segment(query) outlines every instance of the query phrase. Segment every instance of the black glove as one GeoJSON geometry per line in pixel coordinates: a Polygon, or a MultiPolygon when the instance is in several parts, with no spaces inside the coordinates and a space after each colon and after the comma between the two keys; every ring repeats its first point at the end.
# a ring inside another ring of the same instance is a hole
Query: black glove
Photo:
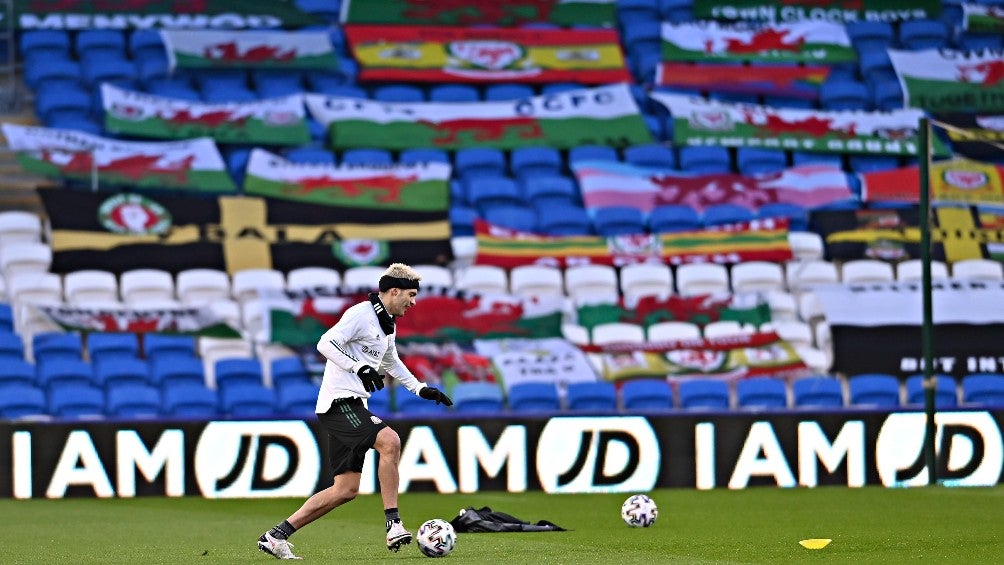
{"type": "Polygon", "coordinates": [[[436,388],[430,386],[426,386],[419,391],[419,396],[424,399],[429,400],[433,400],[438,404],[443,404],[447,406],[453,406],[453,401],[448,396],[436,388]]]}
{"type": "Polygon", "coordinates": [[[373,393],[378,390],[384,388],[384,379],[372,366],[364,365],[358,369],[356,373],[362,382],[364,387],[367,392],[373,393]]]}

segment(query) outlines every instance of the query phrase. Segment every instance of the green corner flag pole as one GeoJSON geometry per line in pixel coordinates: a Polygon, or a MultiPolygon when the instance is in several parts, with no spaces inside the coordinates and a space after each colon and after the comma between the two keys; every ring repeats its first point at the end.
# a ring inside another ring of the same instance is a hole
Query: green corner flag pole
{"type": "Polygon", "coordinates": [[[936,378],[933,373],[933,320],[931,268],[930,197],[930,188],[929,175],[931,154],[930,149],[930,123],[927,117],[920,119],[919,143],[920,153],[919,158],[920,194],[919,207],[920,249],[922,268],[922,291],[923,307],[922,332],[922,346],[926,423],[924,445],[924,453],[929,485],[937,485],[937,465],[935,449],[936,428],[935,419],[935,402],[936,378]]]}

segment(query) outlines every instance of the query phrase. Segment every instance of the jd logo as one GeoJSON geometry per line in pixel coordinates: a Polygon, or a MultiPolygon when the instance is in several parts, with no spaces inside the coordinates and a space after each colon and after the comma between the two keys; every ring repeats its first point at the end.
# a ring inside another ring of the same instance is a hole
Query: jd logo
{"type": "Polygon", "coordinates": [[[640,417],[582,418],[552,418],[545,426],[541,433],[536,456],[538,477],[544,491],[554,493],[597,492],[623,492],[646,491],[654,488],[660,467],[660,449],[653,430],[646,419],[640,417]]]}
{"type": "Polygon", "coordinates": [[[195,455],[195,467],[196,479],[201,492],[206,498],[295,497],[313,494],[320,468],[320,456],[314,435],[304,422],[211,422],[200,436],[195,455]]]}
{"type": "MultiPolygon", "coordinates": [[[[986,412],[942,412],[935,415],[937,430],[935,441],[938,479],[946,484],[954,486],[988,486],[996,484],[1001,474],[1004,455],[1001,432],[992,416],[986,412]]],[[[926,417],[923,412],[891,414],[883,424],[876,443],[876,467],[883,486],[920,486],[929,483],[923,448],[926,417]]]]}

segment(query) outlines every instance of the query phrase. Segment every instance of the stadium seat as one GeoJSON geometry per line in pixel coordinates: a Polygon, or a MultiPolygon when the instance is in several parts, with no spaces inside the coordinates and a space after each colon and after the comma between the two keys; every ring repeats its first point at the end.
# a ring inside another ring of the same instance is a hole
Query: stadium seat
{"type": "Polygon", "coordinates": [[[509,101],[534,97],[535,93],[532,86],[520,83],[498,83],[486,85],[484,89],[484,101],[509,101]]]}
{"type": "MultiPolygon", "coordinates": [[[[13,309],[10,304],[4,302],[0,302],[0,335],[7,333],[14,333],[14,328],[13,309]]],[[[4,287],[4,283],[0,282],[0,300],[6,300],[6,290],[4,287]]]]}
{"type": "Polygon", "coordinates": [[[74,87],[63,87],[58,90],[46,89],[39,92],[35,97],[35,113],[43,123],[52,127],[56,122],[74,117],[87,117],[91,112],[91,97],[84,90],[74,87]]]}
{"type": "Polygon", "coordinates": [[[211,103],[236,103],[255,102],[259,100],[258,94],[246,87],[239,87],[222,84],[209,83],[209,86],[203,86],[201,93],[201,97],[204,102],[211,103]]]}
{"type": "Polygon", "coordinates": [[[542,265],[525,265],[512,268],[509,275],[510,279],[510,287],[512,294],[523,297],[544,296],[564,296],[564,283],[562,271],[557,267],[542,265]]]}
{"type": "Polygon", "coordinates": [[[281,293],[286,287],[285,275],[280,271],[273,269],[245,269],[233,273],[231,283],[232,297],[242,304],[259,298],[259,293],[263,291],[267,292],[272,291],[281,293]]]}
{"type": "Polygon", "coordinates": [[[775,173],[784,170],[787,166],[787,159],[785,151],[755,148],[741,147],[736,150],[736,157],[737,169],[741,174],[749,176],[767,173],[775,173]]]}
{"type": "Polygon", "coordinates": [[[100,361],[93,364],[96,383],[106,389],[123,384],[147,384],[151,383],[148,364],[136,357],[105,357],[100,361]]]}
{"type": "Polygon", "coordinates": [[[275,396],[274,391],[259,384],[254,384],[246,382],[234,383],[222,389],[218,392],[220,412],[232,418],[264,418],[271,417],[275,412],[275,396]]]}
{"type": "Polygon", "coordinates": [[[584,161],[610,161],[615,162],[620,160],[616,149],[608,146],[598,145],[582,145],[573,147],[568,150],[568,164],[570,168],[575,166],[575,164],[584,161]]]}
{"type": "Polygon", "coordinates": [[[864,83],[852,80],[830,79],[825,82],[820,89],[820,104],[822,109],[831,111],[848,110],[871,110],[872,100],[868,88],[864,83]]]}
{"type": "Polygon", "coordinates": [[[882,408],[895,408],[900,406],[900,388],[899,381],[893,375],[879,374],[859,374],[848,378],[849,405],[854,406],[870,406],[882,408]]]}
{"type": "Polygon", "coordinates": [[[498,384],[487,382],[457,382],[451,391],[451,398],[454,402],[454,409],[460,413],[494,414],[503,411],[505,404],[502,392],[498,384]]]}
{"type": "Polygon", "coordinates": [[[166,271],[157,269],[134,269],[122,272],[119,278],[118,288],[121,298],[126,304],[136,305],[144,302],[174,300],[174,280],[172,274],[166,271]]]}
{"type": "Polygon", "coordinates": [[[44,416],[47,412],[47,405],[44,391],[29,382],[19,382],[9,381],[0,376],[0,419],[13,420],[22,418],[44,416]]]}
{"type": "Polygon", "coordinates": [[[321,288],[334,288],[341,285],[341,274],[337,271],[328,267],[301,267],[288,271],[286,279],[286,288],[289,290],[303,290],[321,288]]]}
{"type": "Polygon", "coordinates": [[[801,408],[836,408],[843,407],[843,394],[841,384],[835,377],[814,376],[795,380],[792,384],[794,406],[801,408]]]}
{"type": "Polygon", "coordinates": [[[310,382],[310,376],[302,361],[299,357],[281,357],[270,361],[271,386],[275,388],[280,388],[287,383],[306,382],[310,382]]]}
{"type": "MultiPolygon", "coordinates": [[[[897,282],[920,282],[922,279],[922,271],[923,265],[921,259],[909,259],[895,264],[895,278],[897,282]]],[[[949,277],[947,264],[943,261],[934,260],[930,261],[931,279],[937,281],[947,281],[949,277]]]]}
{"type": "Polygon", "coordinates": [[[519,147],[512,149],[510,157],[511,169],[517,180],[522,180],[544,176],[552,176],[561,174],[563,164],[560,152],[552,147],[519,147]]]}
{"type": "Polygon", "coordinates": [[[307,417],[312,417],[316,412],[316,405],[319,387],[308,381],[301,382],[289,382],[276,389],[276,412],[280,414],[307,417]]]}
{"type": "Polygon", "coordinates": [[[592,412],[613,411],[617,409],[617,395],[615,386],[612,382],[604,381],[596,381],[592,382],[573,382],[568,384],[566,398],[568,410],[575,411],[588,411],[592,412]]]}
{"type": "Polygon", "coordinates": [[[373,94],[372,98],[376,101],[394,103],[413,103],[425,101],[425,93],[422,88],[408,84],[388,84],[373,88],[373,94]]]}
{"type": "Polygon", "coordinates": [[[573,180],[565,176],[556,174],[550,175],[544,175],[524,178],[520,181],[524,198],[535,207],[545,207],[552,203],[561,206],[575,205],[578,194],[578,189],[573,180]]]}
{"type": "Polygon", "coordinates": [[[356,266],[346,269],[343,273],[343,282],[345,286],[351,289],[360,289],[375,290],[379,280],[386,268],[377,266],[356,266]]]}
{"type": "Polygon", "coordinates": [[[784,202],[776,202],[762,205],[756,212],[756,218],[760,219],[777,218],[784,218],[789,221],[789,231],[807,231],[809,228],[809,211],[804,207],[796,204],[784,202]]]}
{"type": "Polygon", "coordinates": [[[524,200],[516,182],[510,178],[501,176],[496,177],[482,176],[466,181],[466,192],[470,203],[484,215],[491,208],[501,206],[523,206],[524,200]]]}
{"type": "Polygon", "coordinates": [[[952,264],[952,278],[956,280],[966,280],[999,281],[1004,280],[1004,268],[1000,262],[987,259],[966,259],[957,261],[952,264]]]}
{"type": "Polygon", "coordinates": [[[674,153],[667,145],[656,143],[627,146],[623,151],[625,162],[641,167],[660,169],[676,169],[676,158],[674,153]]]}
{"type": "MultiPolygon", "coordinates": [[[[935,392],[935,404],[938,409],[956,408],[958,404],[958,388],[956,379],[948,375],[938,374],[935,392]]],[[[906,405],[924,405],[926,391],[923,387],[923,374],[915,374],[907,377],[905,382],[906,398],[906,405]]]]}
{"type": "Polygon", "coordinates": [[[336,163],[335,155],[329,150],[321,147],[303,146],[288,148],[284,153],[285,158],[291,162],[303,164],[321,164],[334,166],[336,163]]]}
{"type": "Polygon", "coordinates": [[[165,55],[165,48],[162,39],[158,30],[154,29],[137,29],[130,32],[127,41],[129,53],[134,60],[141,60],[150,54],[165,55]]]}
{"type": "Polygon", "coordinates": [[[429,264],[416,264],[412,266],[421,274],[423,288],[426,284],[430,287],[440,287],[446,289],[453,288],[454,284],[454,280],[453,271],[449,268],[437,265],[429,264]]]}
{"type": "Polygon", "coordinates": [[[975,34],[963,33],[955,40],[960,50],[967,51],[990,49],[1001,49],[1004,45],[1004,39],[1000,35],[990,34],[975,34]]]}
{"type": "Polygon", "coordinates": [[[69,32],[57,29],[23,30],[19,36],[19,49],[22,56],[27,57],[33,54],[38,54],[44,56],[69,56],[71,49],[71,40],[69,32]]]}
{"type": "Polygon", "coordinates": [[[747,335],[753,333],[752,328],[735,320],[717,320],[706,323],[701,330],[705,339],[713,339],[743,335],[747,335]]]}
{"type": "Polygon", "coordinates": [[[159,416],[162,404],[160,390],[150,385],[130,383],[120,384],[106,387],[106,412],[109,417],[134,419],[139,418],[154,418],[159,416]]]}
{"type": "Polygon", "coordinates": [[[848,155],[848,163],[850,170],[854,173],[864,173],[894,169],[899,167],[898,161],[895,157],[891,157],[870,155],[854,155],[848,155]]]}
{"type": "Polygon", "coordinates": [[[38,214],[19,210],[0,211],[0,249],[5,245],[12,243],[39,243],[41,239],[43,229],[41,220],[38,214]]]}
{"type": "Polygon", "coordinates": [[[648,340],[653,342],[698,339],[701,339],[702,333],[700,326],[694,323],[687,321],[675,321],[668,321],[658,322],[648,325],[646,334],[648,340]]]}
{"type": "Polygon", "coordinates": [[[88,356],[93,363],[107,357],[137,357],[139,353],[139,344],[137,334],[128,332],[92,332],[87,335],[86,346],[88,356]]]}
{"type": "Polygon", "coordinates": [[[815,347],[813,327],[806,322],[799,320],[772,320],[766,328],[761,328],[761,332],[769,330],[774,332],[783,340],[797,348],[802,347],[815,347]]]}
{"type": "Polygon", "coordinates": [[[444,150],[432,148],[414,148],[401,151],[398,158],[398,162],[402,164],[412,164],[428,162],[450,164],[450,159],[449,154],[444,150]]]}
{"type": "Polygon", "coordinates": [[[983,406],[1004,406],[1004,374],[994,373],[976,373],[966,375],[961,379],[962,402],[970,405],[977,404],[983,406]]]}
{"type": "Polygon", "coordinates": [[[619,283],[626,302],[632,304],[640,297],[653,296],[666,298],[672,294],[673,284],[673,277],[672,272],[668,265],[657,263],[642,263],[623,266],[620,271],[619,283]]]}
{"type": "Polygon", "coordinates": [[[438,404],[434,401],[426,400],[413,393],[402,386],[396,386],[393,393],[395,402],[396,413],[400,415],[418,415],[441,414],[446,412],[450,409],[444,404],[438,404]]]}
{"type": "Polygon", "coordinates": [[[576,302],[589,301],[596,298],[604,299],[611,298],[616,302],[619,292],[618,282],[616,270],[612,266],[606,265],[596,265],[591,264],[571,266],[565,269],[565,284],[566,294],[576,302]]]}
{"type": "Polygon", "coordinates": [[[736,381],[736,395],[738,408],[756,408],[779,409],[787,407],[787,394],[785,382],[779,379],[770,377],[752,377],[736,381]]]}
{"type": "Polygon", "coordinates": [[[567,206],[548,206],[545,211],[538,207],[538,212],[545,212],[538,215],[538,223],[541,231],[545,234],[555,236],[578,235],[587,235],[591,233],[591,220],[585,209],[575,205],[567,206]]]}
{"type": "Polygon", "coordinates": [[[607,237],[621,235],[641,234],[645,232],[645,217],[640,209],[628,206],[610,206],[593,209],[593,223],[595,232],[601,236],[607,237]]]}
{"type": "Polygon", "coordinates": [[[664,380],[650,379],[637,379],[624,382],[621,388],[621,403],[624,411],[666,411],[673,409],[673,398],[671,386],[664,380]]]}
{"type": "Polygon", "coordinates": [[[5,332],[0,332],[0,381],[7,374],[6,369],[2,364],[12,361],[25,361],[24,343],[21,336],[8,330],[5,332]]]}
{"type": "Polygon", "coordinates": [[[618,322],[609,322],[605,323],[599,323],[592,327],[590,342],[595,345],[607,345],[617,343],[627,343],[642,344],[646,341],[645,329],[640,325],[632,323],[618,322]]]}
{"type": "Polygon", "coordinates": [[[484,147],[473,147],[471,148],[463,148],[456,151],[454,157],[454,176],[466,182],[475,178],[486,177],[506,177],[506,158],[502,150],[484,147]]]}
{"type": "Polygon", "coordinates": [[[56,387],[48,390],[48,411],[53,417],[61,419],[79,419],[83,418],[92,419],[103,417],[105,409],[105,400],[102,390],[92,385],[75,383],[56,387]]]}
{"type": "Polygon", "coordinates": [[[872,283],[891,282],[895,280],[894,270],[891,264],[883,261],[872,259],[859,259],[844,262],[841,267],[841,281],[847,284],[861,284],[872,283]]]}
{"type": "Polygon", "coordinates": [[[84,56],[81,61],[82,78],[91,90],[98,89],[102,83],[109,83],[128,88],[134,87],[139,75],[136,65],[132,61],[122,58],[109,57],[104,53],[94,53],[84,56]]]}
{"type": "Polygon", "coordinates": [[[754,215],[751,210],[743,206],[725,203],[706,206],[702,214],[702,222],[706,227],[727,225],[742,222],[748,222],[754,220],[754,215]]]}
{"type": "Polygon", "coordinates": [[[725,381],[719,380],[697,378],[699,379],[686,380],[679,383],[678,391],[680,402],[680,407],[684,409],[728,409],[730,405],[728,385],[725,381]]]}
{"type": "Polygon", "coordinates": [[[846,32],[857,51],[862,52],[873,50],[884,50],[891,46],[895,37],[893,28],[890,23],[881,21],[851,21],[846,24],[846,32]]]}
{"type": "Polygon", "coordinates": [[[180,383],[164,387],[162,393],[162,413],[164,417],[194,419],[212,418],[218,414],[218,401],[216,392],[209,389],[202,383],[180,383]]]}
{"type": "Polygon", "coordinates": [[[481,100],[481,94],[475,86],[462,84],[437,84],[429,88],[429,101],[433,102],[454,103],[477,102],[481,100]]]}
{"type": "Polygon", "coordinates": [[[699,230],[702,226],[702,221],[699,212],[688,205],[661,205],[653,208],[650,212],[648,218],[649,230],[653,233],[664,233],[699,230]]]}
{"type": "Polygon", "coordinates": [[[836,283],[841,281],[835,264],[824,260],[804,260],[789,262],[786,266],[786,279],[789,289],[795,292],[803,292],[815,285],[836,283]]]}
{"type": "Polygon", "coordinates": [[[737,293],[742,292],[769,291],[779,291],[785,289],[784,273],[781,266],[776,263],[761,261],[747,261],[732,265],[730,276],[732,290],[737,293]]]}
{"type": "Polygon", "coordinates": [[[875,83],[879,80],[889,78],[896,81],[896,75],[888,54],[886,50],[869,50],[860,53],[858,62],[860,75],[869,83],[875,83]]]}
{"type": "Polygon", "coordinates": [[[48,244],[37,242],[15,242],[3,246],[0,256],[0,270],[5,278],[9,281],[13,275],[20,273],[42,274],[48,271],[52,262],[52,251],[48,244]]]}
{"type": "Polygon", "coordinates": [[[677,266],[675,277],[678,293],[683,296],[693,296],[705,294],[725,293],[729,291],[729,279],[728,272],[725,266],[719,264],[705,263],[690,263],[677,266]]]}
{"type": "Polygon", "coordinates": [[[151,361],[161,356],[176,355],[196,357],[195,342],[194,336],[154,333],[145,333],[143,339],[144,353],[146,358],[151,361]]]}
{"type": "Polygon", "coordinates": [[[32,335],[32,344],[33,359],[38,360],[44,359],[47,361],[55,359],[63,359],[82,360],[83,344],[80,334],[75,333],[47,332],[32,335]]]}
{"type": "Polygon", "coordinates": [[[679,149],[679,162],[682,169],[691,173],[714,174],[731,172],[731,163],[728,150],[723,147],[684,146],[679,149]]]}
{"type": "Polygon", "coordinates": [[[165,391],[171,388],[187,384],[194,384],[206,387],[206,380],[203,363],[199,358],[190,355],[175,353],[164,353],[154,357],[149,361],[151,382],[158,385],[165,391]]]}
{"type": "Polygon", "coordinates": [[[124,31],[113,29],[82,29],[76,33],[74,43],[75,50],[79,58],[83,58],[89,53],[95,53],[99,55],[105,55],[122,57],[125,53],[126,41],[124,31]]]}
{"type": "Polygon", "coordinates": [[[343,152],[341,162],[347,165],[368,165],[389,166],[394,163],[394,159],[391,153],[387,150],[375,148],[358,148],[354,149],[349,149],[343,152]]]}
{"type": "Polygon", "coordinates": [[[871,81],[871,94],[872,104],[875,110],[882,111],[888,111],[902,109],[905,103],[902,88],[898,81],[893,77],[881,77],[871,81]]]}
{"type": "Polygon", "coordinates": [[[554,384],[550,382],[521,382],[511,385],[508,391],[508,402],[510,410],[517,412],[540,412],[557,411],[561,409],[558,393],[554,384]]]}
{"type": "Polygon", "coordinates": [[[231,296],[230,279],[226,272],[214,269],[194,268],[180,271],[176,276],[176,285],[178,297],[183,304],[195,306],[210,303],[214,301],[227,299],[231,296]]]}
{"type": "Polygon", "coordinates": [[[900,22],[899,27],[899,44],[904,48],[910,50],[938,49],[948,47],[949,37],[949,30],[942,21],[930,19],[917,19],[900,22]]]}
{"type": "Polygon", "coordinates": [[[215,363],[215,381],[218,389],[223,390],[231,386],[237,386],[243,384],[263,384],[262,368],[260,360],[248,358],[223,358],[215,363]]]}
{"type": "Polygon", "coordinates": [[[466,268],[458,277],[456,283],[457,289],[486,294],[507,294],[509,290],[509,283],[508,276],[505,270],[499,267],[491,265],[474,265],[466,268]]]}
{"type": "Polygon", "coordinates": [[[58,388],[74,385],[94,385],[98,384],[95,379],[92,365],[81,359],[45,357],[36,364],[36,377],[38,385],[46,389],[49,393],[58,388]]]}

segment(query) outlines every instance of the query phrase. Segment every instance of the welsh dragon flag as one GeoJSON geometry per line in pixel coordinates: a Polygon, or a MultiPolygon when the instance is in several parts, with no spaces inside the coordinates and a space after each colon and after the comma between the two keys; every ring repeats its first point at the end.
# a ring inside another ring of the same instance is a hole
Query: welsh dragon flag
{"type": "Polygon", "coordinates": [[[320,204],[386,209],[425,211],[445,211],[449,208],[448,186],[451,170],[450,165],[442,163],[401,164],[388,166],[307,164],[295,163],[261,149],[253,149],[248,162],[244,187],[245,193],[275,198],[320,204]]]}
{"type": "Polygon", "coordinates": [[[330,142],[334,148],[371,147],[398,150],[414,147],[433,147],[452,149],[478,146],[505,149],[536,145],[546,145],[561,148],[592,144],[620,147],[653,141],[626,83],[512,101],[457,103],[390,103],[347,97],[331,97],[315,94],[305,94],[308,109],[315,118],[330,129],[330,142]]]}
{"type": "MultiPolygon", "coordinates": [[[[526,337],[531,338],[560,337],[563,297],[528,298],[505,295],[487,295],[471,294],[433,287],[422,289],[416,307],[397,319],[396,332],[400,341],[447,341],[464,342],[479,338],[526,337]]],[[[366,299],[366,293],[355,289],[330,287],[313,289],[309,292],[269,290],[260,294],[263,307],[269,311],[268,322],[259,339],[294,346],[313,345],[328,328],[335,324],[347,308],[366,299]]]]}
{"type": "Polygon", "coordinates": [[[113,133],[160,139],[184,139],[203,136],[210,137],[222,143],[285,145],[302,145],[311,141],[301,94],[250,102],[210,104],[169,98],[123,89],[105,82],[101,87],[106,130],[113,133]]]}
{"type": "Polygon", "coordinates": [[[136,142],[105,138],[71,130],[3,124],[2,128],[9,147],[17,153],[18,161],[25,170],[47,176],[92,181],[103,184],[166,188],[181,188],[209,192],[234,192],[236,188],[212,139],[202,138],[170,142],[136,142]]]}
{"type": "MultiPolygon", "coordinates": [[[[708,100],[697,97],[653,91],[651,97],[661,104],[673,115],[673,142],[682,145],[752,147],[833,153],[853,153],[912,156],[917,154],[918,124],[924,113],[913,108],[888,112],[845,111],[826,111],[780,108],[748,104],[734,104],[708,100]]],[[[945,154],[944,144],[934,140],[936,154],[945,154]]]]}
{"type": "Polygon", "coordinates": [[[287,69],[332,69],[338,65],[329,33],[321,31],[302,31],[288,32],[280,31],[200,30],[172,30],[159,31],[166,50],[170,68],[264,68],[287,69]]]}
{"type": "Polygon", "coordinates": [[[666,321],[682,321],[697,324],[702,326],[715,321],[731,321],[758,326],[771,321],[770,308],[764,297],[755,292],[735,295],[728,294],[689,296],[671,296],[667,298],[648,296],[640,298],[636,304],[617,303],[581,305],[576,308],[576,321],[580,325],[591,329],[600,324],[620,322],[637,324],[646,327],[653,324],[666,321]]]}
{"type": "Polygon", "coordinates": [[[194,335],[227,338],[238,338],[242,337],[240,332],[232,327],[208,306],[187,306],[148,308],[139,308],[132,306],[108,307],[68,305],[39,305],[33,306],[62,328],[71,331],[86,331],[146,333],[150,332],[194,335]]]}
{"type": "Polygon", "coordinates": [[[991,6],[967,3],[963,5],[963,26],[966,31],[972,33],[1004,33],[1004,6],[991,6]]]}
{"type": "Polygon", "coordinates": [[[668,61],[753,61],[776,62],[835,63],[856,61],[856,55],[844,25],[818,20],[808,20],[788,23],[763,25],[746,23],[725,24],[709,21],[679,23],[663,22],[661,30],[662,44],[662,59],[668,61]]]}
{"type": "Polygon", "coordinates": [[[342,5],[342,23],[349,24],[442,25],[465,26],[485,25],[498,26],[514,26],[529,23],[547,22],[562,26],[575,26],[615,27],[617,22],[615,8],[616,0],[507,0],[503,2],[472,2],[468,0],[343,0],[342,5]]]}
{"type": "Polygon", "coordinates": [[[902,51],[889,49],[889,56],[902,88],[907,106],[940,112],[1004,110],[1004,52],[1000,49],[990,49],[971,51],[955,51],[947,49],[933,49],[918,51],[902,51]]]}

